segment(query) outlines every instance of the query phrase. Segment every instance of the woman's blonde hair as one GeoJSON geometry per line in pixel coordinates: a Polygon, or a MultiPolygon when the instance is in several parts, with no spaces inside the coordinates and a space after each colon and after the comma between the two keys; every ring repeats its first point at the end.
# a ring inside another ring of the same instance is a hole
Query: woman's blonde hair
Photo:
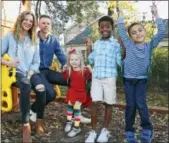
{"type": "Polygon", "coordinates": [[[69,78],[72,70],[72,68],[70,64],[70,59],[71,55],[77,55],[79,57],[80,61],[80,70],[82,73],[83,75],[83,71],[85,66],[82,53],[81,51],[73,48],[74,49],[69,50],[68,52],[67,61],[67,65],[69,76],[69,78]]]}
{"type": "Polygon", "coordinates": [[[22,23],[25,18],[27,15],[31,15],[33,18],[33,23],[32,27],[28,32],[31,39],[33,45],[37,44],[37,40],[36,29],[36,21],[35,17],[33,13],[29,11],[25,11],[19,14],[21,15],[18,16],[16,21],[11,31],[13,32],[14,36],[14,37],[16,40],[20,40],[21,39],[21,35],[20,35],[23,29],[22,28],[22,23]]]}

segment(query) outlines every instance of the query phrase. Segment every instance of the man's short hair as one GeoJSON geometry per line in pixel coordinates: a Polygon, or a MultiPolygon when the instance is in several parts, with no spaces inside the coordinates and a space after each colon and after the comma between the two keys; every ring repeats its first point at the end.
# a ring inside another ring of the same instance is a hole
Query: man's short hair
{"type": "Polygon", "coordinates": [[[51,20],[51,17],[48,15],[44,14],[40,16],[39,19],[39,20],[43,18],[47,18],[51,20]]]}

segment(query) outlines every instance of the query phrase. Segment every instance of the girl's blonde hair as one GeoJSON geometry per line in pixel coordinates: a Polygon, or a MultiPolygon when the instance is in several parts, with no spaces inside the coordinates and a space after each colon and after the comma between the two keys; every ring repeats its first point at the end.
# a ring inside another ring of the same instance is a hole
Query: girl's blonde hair
{"type": "Polygon", "coordinates": [[[21,40],[21,35],[20,35],[23,29],[22,28],[22,23],[25,18],[27,15],[31,15],[33,18],[33,23],[32,27],[28,32],[31,39],[33,45],[37,44],[38,40],[37,41],[36,28],[36,21],[35,17],[33,13],[29,11],[25,11],[19,14],[21,15],[18,16],[16,21],[11,31],[13,32],[14,36],[15,39],[17,40],[21,40]]]}
{"type": "Polygon", "coordinates": [[[72,68],[70,64],[70,59],[71,55],[77,55],[79,57],[80,61],[80,70],[82,73],[83,75],[83,71],[85,66],[82,53],[81,51],[73,48],[74,49],[69,50],[68,53],[67,60],[67,64],[69,76],[70,78],[70,74],[72,70],[72,68]]]}

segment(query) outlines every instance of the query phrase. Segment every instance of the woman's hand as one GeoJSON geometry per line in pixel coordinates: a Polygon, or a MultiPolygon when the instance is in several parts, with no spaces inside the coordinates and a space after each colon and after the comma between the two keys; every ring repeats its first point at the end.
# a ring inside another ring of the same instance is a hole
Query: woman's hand
{"type": "Polygon", "coordinates": [[[34,73],[33,69],[32,71],[31,69],[28,73],[27,78],[30,79],[34,73]]]}
{"type": "Polygon", "coordinates": [[[17,67],[18,66],[20,61],[18,60],[20,59],[14,59],[10,61],[6,61],[6,65],[12,67],[17,67]]]}

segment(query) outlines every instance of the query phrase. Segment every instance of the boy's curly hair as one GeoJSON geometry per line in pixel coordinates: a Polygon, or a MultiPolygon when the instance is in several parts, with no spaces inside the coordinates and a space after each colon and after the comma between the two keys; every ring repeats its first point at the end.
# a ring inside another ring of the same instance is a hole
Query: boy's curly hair
{"type": "Polygon", "coordinates": [[[112,18],[109,16],[104,16],[100,18],[98,22],[98,24],[99,26],[101,22],[106,21],[111,23],[112,27],[113,30],[114,28],[114,22],[113,18],[112,18]]]}

